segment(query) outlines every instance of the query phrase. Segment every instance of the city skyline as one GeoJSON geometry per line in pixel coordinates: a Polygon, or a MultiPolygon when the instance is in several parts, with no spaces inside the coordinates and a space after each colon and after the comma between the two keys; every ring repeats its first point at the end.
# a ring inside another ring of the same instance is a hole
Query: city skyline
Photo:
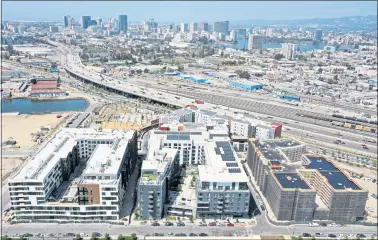
{"type": "Polygon", "coordinates": [[[121,14],[127,14],[130,22],[136,22],[145,20],[152,18],[159,22],[185,22],[216,21],[227,20],[231,21],[246,20],[288,20],[322,18],[333,18],[351,16],[357,16],[376,15],[377,3],[368,1],[358,2],[295,2],[291,1],[285,2],[179,2],[93,2],[89,5],[85,2],[3,2],[3,20],[10,20],[51,21],[60,21],[64,15],[70,15],[77,19],[82,15],[86,15],[105,18],[116,17],[121,14]],[[177,11],[177,9],[182,9],[185,11],[177,11]],[[208,9],[213,9],[213,11],[208,11],[208,9]],[[158,11],[154,10],[162,9],[158,11]]]}

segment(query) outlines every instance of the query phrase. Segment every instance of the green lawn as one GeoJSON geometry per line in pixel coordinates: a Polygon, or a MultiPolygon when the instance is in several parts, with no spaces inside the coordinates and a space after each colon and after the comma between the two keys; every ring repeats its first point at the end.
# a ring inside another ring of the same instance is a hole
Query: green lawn
{"type": "Polygon", "coordinates": [[[156,179],[156,175],[152,174],[144,174],[143,173],[142,178],[146,178],[145,177],[149,179],[151,181],[155,181],[156,179]]]}

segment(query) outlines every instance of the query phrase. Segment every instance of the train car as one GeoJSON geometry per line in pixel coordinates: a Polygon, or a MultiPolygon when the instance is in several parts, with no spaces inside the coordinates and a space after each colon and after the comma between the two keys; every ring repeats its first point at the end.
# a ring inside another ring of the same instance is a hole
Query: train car
{"type": "Polygon", "coordinates": [[[356,125],[356,129],[359,130],[363,130],[363,126],[361,125],[356,125]]]}
{"type": "Polygon", "coordinates": [[[375,133],[376,133],[376,128],[372,128],[371,127],[370,132],[375,133]]]}
{"type": "Polygon", "coordinates": [[[344,124],[345,123],[334,121],[332,121],[332,125],[339,126],[343,126],[344,124]]]}
{"type": "Polygon", "coordinates": [[[369,131],[370,132],[371,131],[371,127],[365,126],[363,126],[363,131],[369,131]]]}

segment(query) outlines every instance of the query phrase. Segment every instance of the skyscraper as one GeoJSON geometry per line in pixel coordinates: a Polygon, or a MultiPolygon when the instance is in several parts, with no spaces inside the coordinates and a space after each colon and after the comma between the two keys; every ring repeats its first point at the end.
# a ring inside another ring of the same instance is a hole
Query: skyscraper
{"type": "Polygon", "coordinates": [[[273,28],[267,28],[266,32],[266,36],[271,37],[273,36],[273,28]]]}
{"type": "Polygon", "coordinates": [[[248,41],[248,50],[257,49],[262,49],[262,45],[264,36],[255,34],[254,35],[250,35],[248,41]]]}
{"type": "Polygon", "coordinates": [[[229,21],[223,21],[219,22],[214,22],[214,26],[213,30],[214,32],[228,34],[229,30],[229,21]]]}
{"type": "Polygon", "coordinates": [[[237,35],[237,31],[235,29],[231,31],[230,34],[230,40],[236,42],[238,39],[237,35]]]}
{"type": "Polygon", "coordinates": [[[246,29],[237,29],[237,38],[240,39],[247,39],[247,33],[246,29]]]}
{"type": "Polygon", "coordinates": [[[208,23],[204,22],[202,22],[201,24],[200,22],[199,30],[208,32],[209,31],[209,27],[208,23]]]}
{"type": "Polygon", "coordinates": [[[121,31],[123,32],[127,32],[128,28],[127,15],[119,15],[119,20],[118,18],[119,22],[118,29],[121,33],[121,31]]]}
{"type": "Polygon", "coordinates": [[[82,16],[81,19],[81,24],[84,29],[87,29],[89,27],[89,23],[91,20],[91,16],[82,16]]]}
{"type": "Polygon", "coordinates": [[[191,24],[190,22],[189,30],[190,32],[194,32],[198,30],[198,24],[194,22],[192,22],[191,24]]]}
{"type": "Polygon", "coordinates": [[[188,24],[186,23],[181,23],[180,27],[181,25],[180,30],[182,32],[187,32],[188,30],[188,24]]]}
{"type": "Polygon", "coordinates": [[[288,43],[283,43],[282,46],[282,53],[285,57],[286,59],[291,60],[295,57],[296,53],[296,47],[298,47],[294,44],[288,43]]]}
{"type": "Polygon", "coordinates": [[[71,23],[70,24],[71,17],[67,15],[65,16],[64,17],[64,27],[67,28],[68,28],[71,23]]]}
{"type": "Polygon", "coordinates": [[[314,35],[314,39],[317,40],[322,40],[322,30],[321,29],[317,29],[314,35]]]}

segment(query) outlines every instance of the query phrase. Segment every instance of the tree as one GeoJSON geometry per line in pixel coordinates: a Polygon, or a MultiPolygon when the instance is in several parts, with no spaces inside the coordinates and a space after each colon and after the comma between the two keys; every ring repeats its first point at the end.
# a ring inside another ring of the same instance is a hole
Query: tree
{"type": "Polygon", "coordinates": [[[133,240],[137,240],[137,237],[135,233],[132,233],[131,236],[133,240]]]}
{"type": "Polygon", "coordinates": [[[279,60],[285,57],[284,56],[283,54],[275,54],[274,57],[275,60],[279,60]]]}
{"type": "Polygon", "coordinates": [[[140,69],[139,68],[136,72],[139,74],[141,74],[143,71],[140,69]]]}
{"type": "Polygon", "coordinates": [[[106,233],[104,237],[101,239],[106,240],[110,240],[110,237],[108,233],[106,233]]]}
{"type": "Polygon", "coordinates": [[[138,62],[142,62],[143,61],[141,57],[139,57],[138,60],[138,62]]]}
{"type": "Polygon", "coordinates": [[[120,235],[119,233],[117,240],[123,240],[124,238],[121,233],[120,235]]]}
{"type": "Polygon", "coordinates": [[[135,74],[135,70],[132,69],[130,72],[130,74],[135,74]]]}
{"type": "Polygon", "coordinates": [[[82,237],[78,234],[77,233],[74,239],[75,240],[82,240],[82,237]]]}
{"type": "Polygon", "coordinates": [[[9,96],[7,97],[12,98],[12,94],[13,93],[9,92],[9,96]]]}
{"type": "Polygon", "coordinates": [[[224,56],[224,52],[222,50],[220,56],[223,57],[224,56]]]}
{"type": "Polygon", "coordinates": [[[149,73],[149,71],[146,67],[144,70],[144,73],[149,73]]]}
{"type": "Polygon", "coordinates": [[[95,234],[92,234],[90,240],[96,240],[97,238],[95,234]]]}
{"type": "Polygon", "coordinates": [[[180,72],[184,71],[184,67],[181,65],[178,66],[178,71],[180,72]]]}

